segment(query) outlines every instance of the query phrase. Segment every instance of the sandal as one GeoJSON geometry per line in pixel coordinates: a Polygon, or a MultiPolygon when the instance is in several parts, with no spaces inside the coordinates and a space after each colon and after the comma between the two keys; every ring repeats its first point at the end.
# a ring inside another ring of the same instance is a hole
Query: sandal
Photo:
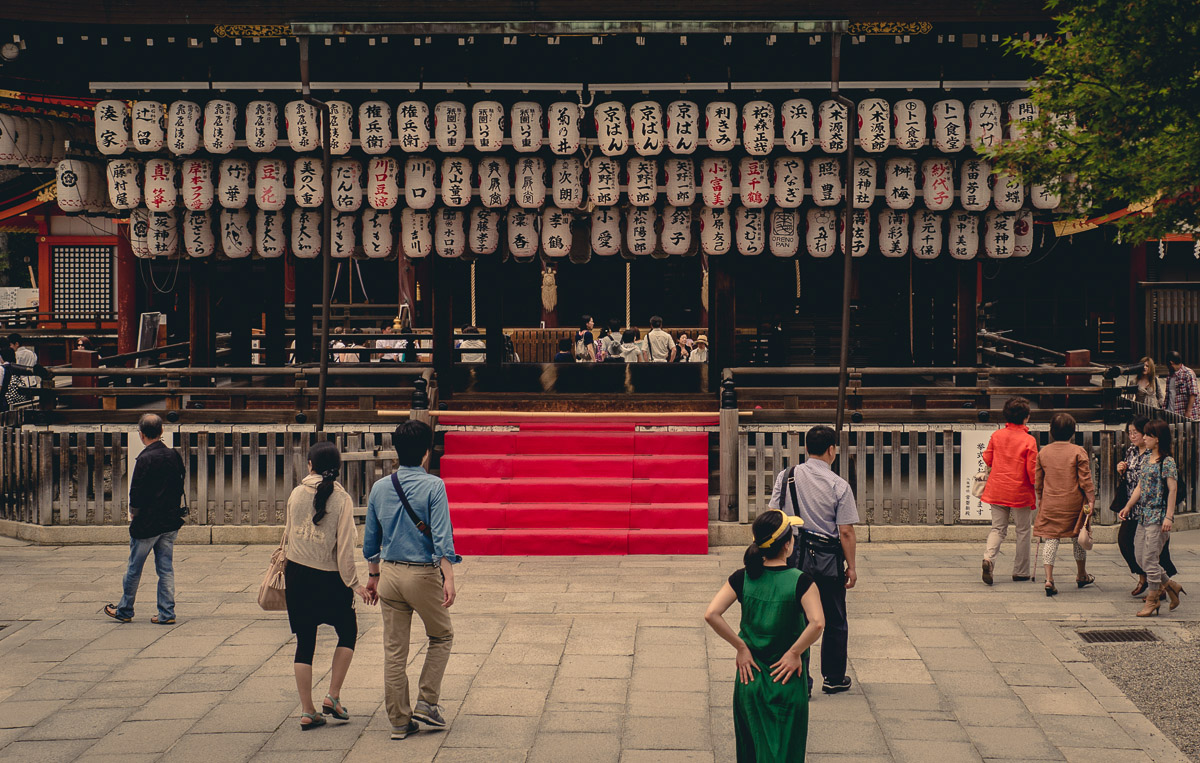
{"type": "Polygon", "coordinates": [[[326,721],[321,713],[302,713],[300,726],[303,731],[311,730],[311,729],[326,725],[326,721]],[[305,723],[303,719],[308,719],[310,723],[305,723]]]}
{"type": "Polygon", "coordinates": [[[1058,590],[1053,583],[1050,583],[1045,586],[1046,597],[1052,597],[1058,594],[1058,590]]]}
{"type": "Polygon", "coordinates": [[[341,704],[339,699],[327,694],[325,699],[329,702],[332,702],[332,705],[323,703],[322,709],[322,713],[326,715],[330,715],[339,720],[349,720],[349,715],[345,708],[341,704]]]}
{"type": "Polygon", "coordinates": [[[1083,588],[1094,583],[1096,579],[1095,579],[1094,575],[1088,574],[1084,578],[1080,579],[1077,578],[1077,588],[1083,588]]]}
{"type": "Polygon", "coordinates": [[[107,603],[103,609],[104,614],[122,623],[131,623],[132,618],[122,616],[118,612],[116,606],[107,603]]]}

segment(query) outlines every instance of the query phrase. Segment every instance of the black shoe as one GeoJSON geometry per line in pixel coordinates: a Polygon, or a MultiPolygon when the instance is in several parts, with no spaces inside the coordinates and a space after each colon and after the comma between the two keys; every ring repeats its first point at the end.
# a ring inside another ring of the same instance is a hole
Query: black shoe
{"type": "Polygon", "coordinates": [[[1032,576],[1023,576],[1013,575],[1011,579],[1015,582],[1027,582],[1032,580],[1032,576]]]}
{"type": "Polygon", "coordinates": [[[982,580],[985,584],[990,586],[993,585],[993,572],[994,564],[986,559],[982,561],[982,580]]]}
{"type": "Polygon", "coordinates": [[[845,676],[841,681],[833,683],[827,678],[823,681],[822,691],[827,694],[834,694],[844,692],[851,688],[851,680],[849,676],[845,676]]]}
{"type": "Polygon", "coordinates": [[[402,740],[419,731],[419,726],[416,721],[410,720],[406,726],[402,728],[393,726],[391,733],[391,740],[402,740]]]}

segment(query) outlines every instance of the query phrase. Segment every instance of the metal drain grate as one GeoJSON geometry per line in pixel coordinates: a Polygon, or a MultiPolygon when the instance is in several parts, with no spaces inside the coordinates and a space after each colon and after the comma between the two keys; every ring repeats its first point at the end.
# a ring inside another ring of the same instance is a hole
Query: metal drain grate
{"type": "Polygon", "coordinates": [[[1086,643],[1118,643],[1141,642],[1155,642],[1159,641],[1158,637],[1151,631],[1144,629],[1123,629],[1119,630],[1100,630],[1078,631],[1079,635],[1086,643]]]}

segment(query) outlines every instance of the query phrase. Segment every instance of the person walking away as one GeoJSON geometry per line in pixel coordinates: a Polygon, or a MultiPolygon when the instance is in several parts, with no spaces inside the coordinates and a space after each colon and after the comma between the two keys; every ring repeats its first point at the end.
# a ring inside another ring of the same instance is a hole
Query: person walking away
{"type": "Polygon", "coordinates": [[[670,334],[662,329],[663,321],[660,316],[655,315],[650,318],[651,329],[646,339],[649,362],[673,362],[676,354],[675,344],[670,334]]]}
{"type": "Polygon", "coordinates": [[[774,508],[759,515],[751,527],[754,539],[744,554],[744,567],[733,573],[713,598],[704,616],[709,626],[736,650],[737,675],[734,686],[733,709],[738,763],[792,763],[805,760],[809,713],[810,688],[804,678],[808,669],[809,649],[825,627],[819,594],[811,576],[787,564],[795,542],[793,528],[803,525],[801,519],[774,508]],[[739,631],[735,633],[723,616],[736,600],[742,605],[739,631]]]}
{"type": "Polygon", "coordinates": [[[347,721],[350,715],[340,701],[340,693],[354,654],[358,629],[353,599],[355,592],[367,603],[374,601],[364,585],[360,583],[354,559],[357,544],[353,500],[337,480],[341,463],[337,447],[332,441],[320,441],[308,453],[309,473],[289,496],[284,530],[285,566],[285,591],[289,624],[296,637],[294,672],[302,709],[300,724],[302,731],[325,725],[324,715],[347,721]],[[312,698],[313,665],[318,627],[321,623],[335,627],[338,639],[333,658],[329,689],[318,713],[312,698]]]}
{"type": "Polygon", "coordinates": [[[1171,351],[1168,355],[1168,362],[1169,374],[1164,408],[1173,412],[1191,419],[1200,418],[1200,410],[1197,399],[1198,391],[1197,379],[1193,370],[1183,363],[1182,355],[1177,351],[1171,351]]]}
{"type": "Polygon", "coordinates": [[[1179,596],[1186,592],[1177,582],[1167,576],[1158,559],[1165,540],[1172,530],[1178,492],[1178,467],[1173,457],[1170,427],[1165,421],[1153,420],[1147,424],[1143,435],[1150,452],[1140,474],[1139,482],[1119,516],[1122,521],[1132,516],[1139,522],[1134,540],[1138,563],[1146,573],[1149,589],[1145,603],[1137,617],[1157,616],[1164,591],[1169,601],[1169,610],[1173,610],[1180,605],[1179,596]]]}
{"type": "MultiPolygon", "coordinates": [[[[1116,469],[1119,478],[1117,494],[1111,508],[1114,513],[1119,513],[1139,483],[1141,471],[1150,454],[1143,435],[1149,419],[1143,416],[1134,418],[1127,427],[1127,436],[1130,444],[1125,450],[1123,460],[1117,464],[1116,469]]],[[[1118,547],[1132,574],[1137,576],[1137,582],[1130,594],[1135,597],[1144,596],[1148,584],[1145,572],[1138,564],[1134,542],[1138,521],[1134,515],[1121,522],[1118,534],[1118,547]]],[[[1167,576],[1172,578],[1178,573],[1170,557],[1168,535],[1164,542],[1159,561],[1167,576]]]]}
{"type": "Polygon", "coordinates": [[[1037,444],[1027,427],[1030,414],[1030,402],[1021,396],[1007,400],[1003,409],[1006,425],[992,434],[981,457],[991,470],[980,500],[991,509],[992,526],[989,533],[982,564],[982,581],[993,586],[995,562],[1007,533],[1010,520],[1016,525],[1016,545],[1012,578],[1016,582],[1031,581],[1031,530],[1035,499],[1034,482],[1037,453],[1037,444]]]}
{"type": "Polygon", "coordinates": [[[696,339],[688,358],[688,362],[695,363],[706,363],[708,360],[708,337],[704,334],[700,334],[696,339]]]}
{"type": "Polygon", "coordinates": [[[591,331],[594,326],[594,319],[588,315],[583,315],[581,321],[580,328],[576,333],[573,341],[574,359],[579,362],[596,362],[596,355],[595,339],[591,331]]]}
{"type": "Polygon", "coordinates": [[[424,470],[433,446],[433,431],[425,422],[410,420],[399,425],[392,436],[400,467],[391,475],[375,482],[370,493],[365,530],[363,552],[369,563],[368,590],[373,599],[377,596],[383,613],[385,707],[392,726],[391,739],[402,740],[419,729],[417,722],[441,728],[447,725],[439,704],[441,685],[453,644],[453,630],[449,610],[456,598],[453,565],[461,561],[453,547],[453,532],[444,483],[424,470]],[[421,618],[428,640],[416,707],[411,707],[407,674],[411,621],[414,612],[421,618]]]}
{"type": "Polygon", "coordinates": [[[803,526],[797,537],[798,548],[793,552],[790,564],[799,568],[812,577],[819,592],[825,623],[821,652],[822,691],[828,694],[843,692],[851,688],[851,680],[846,673],[848,633],[846,594],[857,582],[855,525],[859,520],[855,499],[849,484],[831,469],[837,454],[837,433],[829,426],[819,425],[808,430],[805,439],[806,460],[800,465],[780,472],[776,479],[769,506],[803,519],[803,526]]]}
{"type": "Polygon", "coordinates": [[[1070,414],[1060,413],[1052,418],[1050,426],[1051,442],[1038,453],[1035,480],[1037,515],[1033,535],[1045,540],[1041,558],[1045,569],[1045,588],[1047,596],[1058,595],[1052,572],[1061,539],[1072,538],[1073,555],[1077,565],[1077,587],[1082,588],[1095,582],[1095,578],[1086,572],[1086,550],[1079,545],[1078,537],[1085,524],[1090,521],[1095,502],[1096,491],[1090,468],[1090,458],[1085,450],[1073,442],[1077,422],[1070,414]]]}
{"type": "Polygon", "coordinates": [[[1134,401],[1152,408],[1162,408],[1164,403],[1164,397],[1162,386],[1157,377],[1157,371],[1154,361],[1148,357],[1141,358],[1142,369],[1136,380],[1136,385],[1134,391],[1134,401]]]}
{"type": "Polygon", "coordinates": [[[185,469],[181,456],[162,442],[163,421],[157,414],[145,414],[138,420],[139,437],[144,447],[136,459],[130,485],[130,554],[123,582],[123,595],[118,605],[106,604],[103,611],[106,615],[124,623],[130,622],[134,615],[134,605],[143,568],[150,553],[154,552],[157,578],[157,614],[150,619],[153,624],[168,625],[176,623],[173,548],[179,529],[184,524],[182,504],[185,469]]]}

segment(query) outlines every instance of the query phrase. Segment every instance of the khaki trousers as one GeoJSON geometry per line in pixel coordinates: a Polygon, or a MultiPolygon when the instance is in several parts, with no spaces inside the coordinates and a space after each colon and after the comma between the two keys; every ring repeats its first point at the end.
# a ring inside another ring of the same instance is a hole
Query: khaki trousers
{"type": "Polygon", "coordinates": [[[988,538],[984,559],[994,563],[1003,542],[1007,534],[1010,515],[1016,526],[1016,546],[1013,571],[1013,576],[1029,576],[1031,572],[1031,533],[1033,512],[1031,508],[1013,508],[995,505],[991,505],[992,525],[988,538]]]}
{"type": "Polygon", "coordinates": [[[385,707],[393,727],[404,727],[410,722],[412,712],[407,673],[412,616],[414,612],[422,619],[428,640],[428,647],[420,678],[418,698],[433,706],[439,703],[441,685],[452,647],[453,631],[449,610],[443,607],[443,576],[439,568],[402,565],[383,562],[380,567],[381,576],[378,591],[382,613],[385,660],[384,671],[385,707]]]}

